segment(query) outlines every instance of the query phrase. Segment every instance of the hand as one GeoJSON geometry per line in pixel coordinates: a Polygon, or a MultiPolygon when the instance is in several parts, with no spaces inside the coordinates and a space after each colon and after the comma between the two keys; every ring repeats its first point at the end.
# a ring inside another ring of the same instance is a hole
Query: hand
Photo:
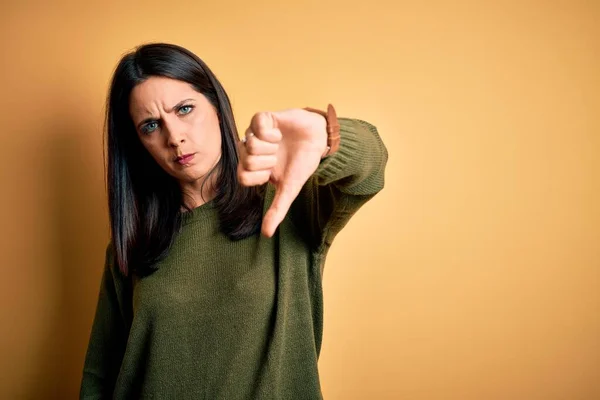
{"type": "Polygon", "coordinates": [[[246,186],[261,185],[269,181],[275,185],[275,196],[271,206],[264,217],[261,230],[264,236],[272,237],[305,183],[316,170],[326,150],[327,138],[326,128],[328,123],[322,115],[301,109],[291,109],[277,112],[262,112],[254,115],[239,147],[240,159],[237,172],[240,183],[246,186]]]}

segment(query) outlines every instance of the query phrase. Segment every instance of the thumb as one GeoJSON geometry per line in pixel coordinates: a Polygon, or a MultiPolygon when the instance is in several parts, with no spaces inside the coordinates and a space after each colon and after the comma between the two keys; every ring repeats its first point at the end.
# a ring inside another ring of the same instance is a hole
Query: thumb
{"type": "Polygon", "coordinates": [[[300,187],[296,188],[293,184],[282,184],[276,188],[274,199],[270,207],[263,218],[262,229],[262,234],[267,237],[272,237],[280,223],[283,221],[293,202],[300,192],[300,187]]]}

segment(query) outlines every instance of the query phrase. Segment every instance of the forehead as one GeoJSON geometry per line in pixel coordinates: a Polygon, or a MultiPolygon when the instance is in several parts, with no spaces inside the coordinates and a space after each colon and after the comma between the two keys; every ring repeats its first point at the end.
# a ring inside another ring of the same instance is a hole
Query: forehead
{"type": "Polygon", "coordinates": [[[186,82],[164,77],[151,77],[136,86],[132,90],[129,103],[131,112],[135,114],[146,113],[156,109],[157,106],[161,109],[169,109],[182,100],[186,98],[198,98],[200,94],[192,88],[192,86],[186,82]]]}

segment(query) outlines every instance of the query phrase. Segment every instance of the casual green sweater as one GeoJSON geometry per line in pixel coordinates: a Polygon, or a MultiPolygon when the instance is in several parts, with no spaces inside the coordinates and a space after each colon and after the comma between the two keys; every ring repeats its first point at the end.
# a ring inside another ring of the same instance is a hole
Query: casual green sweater
{"type": "MultiPolygon", "coordinates": [[[[341,144],[338,152],[324,159],[305,185],[273,237],[268,239],[258,234],[239,241],[232,241],[219,231],[218,212],[211,201],[183,215],[182,227],[166,257],[152,274],[143,278],[122,276],[115,263],[111,245],[107,247],[106,262],[83,371],[80,395],[81,399],[227,399],[322,399],[318,370],[323,327],[322,273],[326,255],[335,236],[361,206],[383,188],[388,153],[375,128],[364,121],[340,118],[341,144]]],[[[265,212],[274,196],[273,187],[269,187],[265,199],[265,212]]]]}

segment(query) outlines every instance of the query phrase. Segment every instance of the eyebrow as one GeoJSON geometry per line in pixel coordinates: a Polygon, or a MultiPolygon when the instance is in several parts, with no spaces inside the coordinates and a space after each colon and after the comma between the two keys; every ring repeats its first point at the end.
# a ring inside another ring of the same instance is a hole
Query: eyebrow
{"type": "MultiPolygon", "coordinates": [[[[180,107],[185,103],[189,101],[195,101],[194,99],[190,98],[189,98],[179,102],[169,110],[166,112],[172,112],[176,109],[180,107]]],[[[139,129],[143,124],[156,120],[156,118],[151,117],[143,120],[139,123],[138,122],[137,128],[139,129]]],[[[152,113],[147,110],[145,111],[150,114],[152,113]]]]}

